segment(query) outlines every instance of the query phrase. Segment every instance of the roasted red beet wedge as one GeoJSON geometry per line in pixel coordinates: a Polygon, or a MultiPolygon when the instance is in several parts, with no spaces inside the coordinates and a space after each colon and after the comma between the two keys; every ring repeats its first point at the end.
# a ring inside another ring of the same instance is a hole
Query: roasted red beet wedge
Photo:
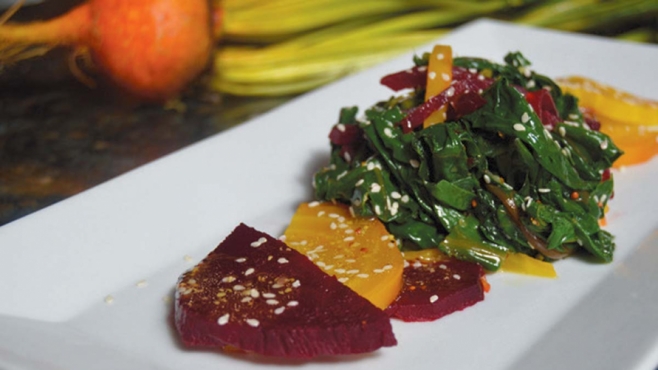
{"type": "Polygon", "coordinates": [[[373,351],[381,347],[397,345],[389,319],[385,313],[317,267],[305,256],[288,247],[282,242],[245,225],[241,224],[212,252],[198,265],[181,277],[177,286],[175,308],[175,325],[185,346],[222,348],[228,346],[264,355],[292,358],[309,358],[317,356],[353,354],[373,351]]]}
{"type": "Polygon", "coordinates": [[[416,262],[405,267],[403,274],[404,284],[399,296],[386,310],[389,315],[407,322],[433,321],[451,313],[468,307],[484,299],[484,292],[481,280],[484,274],[482,267],[476,264],[451,258],[441,261],[425,263],[416,262]]]}

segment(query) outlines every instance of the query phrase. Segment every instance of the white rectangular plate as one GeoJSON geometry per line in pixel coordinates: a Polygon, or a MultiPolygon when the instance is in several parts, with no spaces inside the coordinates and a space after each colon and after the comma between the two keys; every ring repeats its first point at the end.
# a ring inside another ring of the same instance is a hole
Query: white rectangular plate
{"type": "MultiPolygon", "coordinates": [[[[281,234],[298,203],[312,199],[311,174],[329,159],[328,133],[342,106],[359,105],[362,109],[392,94],[377,83],[382,75],[410,67],[412,53],[321,88],[252,121],[208,139],[53,206],[0,228],[0,369],[252,369],[279,367],[366,369],[434,368],[455,369],[653,369],[658,363],[658,251],[656,247],[658,160],[615,173],[616,195],[611,204],[608,229],[616,235],[617,249],[614,263],[606,265],[591,264],[577,258],[555,263],[559,279],[549,280],[499,273],[490,277],[492,289],[483,302],[435,322],[412,324],[393,322],[399,345],[368,355],[301,363],[230,356],[213,352],[182,349],[169,322],[172,307],[167,302],[178,276],[212,250],[240,221],[275,235],[281,234]],[[111,305],[104,302],[109,294],[115,299],[111,305]]],[[[451,44],[456,54],[485,57],[500,61],[508,51],[521,50],[533,63],[533,69],[553,77],[576,74],[587,76],[649,98],[658,99],[657,47],[533,29],[484,20],[461,28],[438,42],[451,44]]]]}

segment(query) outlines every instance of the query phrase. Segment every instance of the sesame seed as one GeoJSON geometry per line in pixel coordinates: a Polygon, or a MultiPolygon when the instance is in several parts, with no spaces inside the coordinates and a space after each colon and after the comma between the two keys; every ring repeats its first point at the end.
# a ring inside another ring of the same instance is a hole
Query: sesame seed
{"type": "Polygon", "coordinates": [[[266,304],[271,305],[278,305],[279,303],[280,302],[274,299],[267,299],[266,302],[266,304]]]}
{"type": "Polygon", "coordinates": [[[524,124],[517,123],[513,125],[514,130],[517,131],[522,132],[526,130],[525,126],[522,125],[524,124]]]}
{"type": "Polygon", "coordinates": [[[299,280],[295,280],[292,284],[292,287],[297,288],[301,286],[301,284],[299,280]]]}
{"type": "Polygon", "coordinates": [[[345,261],[349,263],[354,263],[357,261],[354,259],[346,259],[345,261]]]}
{"type": "Polygon", "coordinates": [[[530,117],[527,112],[524,112],[521,118],[522,123],[527,123],[530,119],[530,117]]]}
{"type": "Polygon", "coordinates": [[[347,236],[349,237],[345,237],[343,240],[343,241],[348,242],[353,241],[356,239],[352,236],[347,236]]]}
{"type": "Polygon", "coordinates": [[[432,80],[434,80],[436,77],[436,73],[433,71],[428,73],[428,77],[432,80]]]}
{"type": "Polygon", "coordinates": [[[527,88],[534,88],[536,85],[535,81],[533,80],[529,80],[526,85],[527,88]]]}
{"type": "Polygon", "coordinates": [[[537,189],[539,193],[549,193],[552,191],[548,188],[539,188],[537,189]]]}
{"type": "Polygon", "coordinates": [[[228,323],[229,321],[230,315],[227,313],[219,317],[217,321],[218,325],[222,326],[228,323]]]}
{"type": "Polygon", "coordinates": [[[446,73],[442,73],[441,75],[443,80],[446,81],[450,81],[450,76],[446,73]]]}
{"type": "Polygon", "coordinates": [[[252,301],[252,297],[244,297],[241,301],[242,303],[246,303],[252,301]]]}
{"type": "Polygon", "coordinates": [[[374,269],[373,272],[377,274],[379,273],[383,273],[385,271],[382,269],[374,269]]]}
{"type": "Polygon", "coordinates": [[[437,57],[438,60],[443,60],[445,57],[443,53],[438,53],[436,57],[437,57]]]}
{"type": "Polygon", "coordinates": [[[237,284],[239,285],[233,285],[233,290],[237,291],[241,291],[245,289],[246,288],[242,285],[237,284]]]}
{"type": "Polygon", "coordinates": [[[274,313],[278,315],[283,313],[285,311],[285,307],[283,306],[279,307],[274,310],[274,313]]]}
{"type": "Polygon", "coordinates": [[[409,162],[409,164],[414,168],[418,168],[420,164],[418,160],[412,159],[409,162]]]}
{"type": "Polygon", "coordinates": [[[239,258],[235,260],[235,262],[242,263],[246,261],[246,258],[242,257],[243,258],[239,258]]]}
{"type": "Polygon", "coordinates": [[[432,295],[429,299],[430,303],[434,303],[435,302],[439,299],[438,295],[432,295]]]}
{"type": "Polygon", "coordinates": [[[579,127],[579,124],[577,122],[573,122],[571,121],[565,120],[563,123],[570,126],[575,127],[579,127]]]}
{"type": "Polygon", "coordinates": [[[357,269],[351,269],[353,270],[349,270],[345,273],[350,274],[355,274],[359,273],[359,270],[357,269]]]}
{"type": "Polygon", "coordinates": [[[247,276],[253,273],[255,270],[254,268],[250,268],[246,270],[244,274],[246,276],[247,276]]]}
{"type": "Polygon", "coordinates": [[[453,277],[454,279],[459,280],[461,279],[461,276],[457,274],[454,274],[453,277]]]}
{"type": "Polygon", "coordinates": [[[561,125],[558,129],[558,133],[559,131],[560,136],[565,137],[566,135],[566,129],[562,126],[561,125]]]}
{"type": "Polygon", "coordinates": [[[186,255],[182,258],[187,262],[192,262],[193,260],[193,258],[191,256],[187,255],[186,255]]]}
{"type": "Polygon", "coordinates": [[[337,221],[343,223],[345,221],[345,217],[341,216],[337,219],[337,221]]]}
{"type": "Polygon", "coordinates": [[[380,238],[382,241],[386,241],[390,239],[390,236],[389,235],[385,235],[380,238]]]}
{"type": "Polygon", "coordinates": [[[354,230],[350,229],[346,229],[344,232],[347,234],[351,234],[354,233],[354,230]]]}
{"type": "Polygon", "coordinates": [[[401,197],[400,193],[396,191],[392,191],[394,192],[391,192],[391,197],[394,199],[400,199],[401,197]]]}
{"type": "Polygon", "coordinates": [[[364,183],[364,179],[362,179],[358,180],[355,184],[355,186],[359,186],[363,184],[364,183]]]}
{"type": "Polygon", "coordinates": [[[327,212],[323,211],[319,211],[317,215],[317,217],[321,217],[327,212]]]}
{"type": "Polygon", "coordinates": [[[393,268],[393,266],[389,264],[385,265],[383,267],[384,270],[388,270],[393,268]]]}
{"type": "Polygon", "coordinates": [[[283,285],[279,283],[274,283],[276,284],[272,284],[271,287],[274,289],[278,289],[283,287],[283,285]]]}
{"type": "Polygon", "coordinates": [[[333,221],[330,225],[330,229],[335,230],[337,228],[337,224],[334,222],[333,221]]]}
{"type": "Polygon", "coordinates": [[[440,268],[444,270],[448,268],[447,267],[445,264],[440,264],[439,267],[440,268]]]}
{"type": "Polygon", "coordinates": [[[232,282],[236,280],[236,278],[232,276],[226,276],[228,277],[224,277],[221,281],[227,283],[228,283],[232,282]]]}
{"type": "Polygon", "coordinates": [[[299,302],[297,301],[289,301],[287,304],[287,306],[294,307],[294,306],[298,306],[299,302]]]}
{"type": "Polygon", "coordinates": [[[415,268],[421,267],[422,265],[422,263],[420,261],[416,260],[413,264],[412,266],[415,268]]]}
{"type": "Polygon", "coordinates": [[[475,68],[469,68],[468,70],[471,74],[475,74],[479,71],[475,68]]]}
{"type": "Polygon", "coordinates": [[[260,323],[257,319],[246,319],[245,322],[249,325],[253,327],[258,327],[260,323]]]}
{"type": "Polygon", "coordinates": [[[105,303],[109,305],[114,303],[114,297],[111,295],[107,295],[104,300],[105,303]]]}
{"type": "Polygon", "coordinates": [[[403,203],[407,203],[410,199],[408,195],[407,196],[406,194],[402,196],[401,200],[403,203]]]}
{"type": "Polygon", "coordinates": [[[490,176],[489,176],[486,174],[484,174],[483,178],[486,184],[487,182],[487,184],[491,183],[491,179],[490,176]]]}
{"type": "Polygon", "coordinates": [[[344,132],[345,132],[346,128],[344,124],[337,124],[336,126],[339,131],[344,132]]]}
{"type": "Polygon", "coordinates": [[[337,218],[341,216],[335,213],[330,213],[328,216],[331,218],[337,218]]]}
{"type": "Polygon", "coordinates": [[[608,142],[609,141],[605,140],[601,142],[600,147],[602,150],[606,150],[608,147],[608,142]]]}
{"type": "Polygon", "coordinates": [[[251,243],[250,245],[255,248],[259,247],[267,241],[268,240],[264,237],[262,237],[257,240],[257,241],[251,243]]]}
{"type": "Polygon", "coordinates": [[[342,277],[338,279],[339,282],[344,283],[348,281],[350,279],[346,277],[342,277]]]}
{"type": "Polygon", "coordinates": [[[404,260],[403,262],[403,266],[404,268],[409,267],[409,264],[407,260],[404,260]]]}
{"type": "Polygon", "coordinates": [[[372,183],[371,185],[371,189],[370,189],[372,193],[377,193],[381,190],[381,186],[377,183],[372,183]]]}
{"type": "Polygon", "coordinates": [[[136,283],[136,287],[141,288],[148,286],[148,284],[146,280],[140,280],[140,281],[136,283]]]}
{"type": "Polygon", "coordinates": [[[262,296],[265,298],[272,298],[276,297],[276,295],[272,293],[266,292],[268,293],[262,293],[262,296]]]}
{"type": "Polygon", "coordinates": [[[260,295],[259,291],[255,289],[251,289],[250,294],[251,297],[254,298],[258,298],[260,295]]]}
{"type": "Polygon", "coordinates": [[[278,259],[277,262],[281,264],[284,264],[289,262],[286,258],[282,257],[278,259]]]}
{"type": "Polygon", "coordinates": [[[393,132],[391,128],[388,127],[383,130],[385,135],[390,138],[393,138],[394,136],[393,132]]]}
{"type": "Polygon", "coordinates": [[[344,255],[342,254],[340,254],[333,257],[335,259],[339,259],[344,258],[344,255]]]}
{"type": "Polygon", "coordinates": [[[172,301],[172,300],[171,296],[167,295],[162,297],[162,301],[166,303],[171,303],[172,301]]]}
{"type": "Polygon", "coordinates": [[[321,267],[327,266],[326,265],[324,262],[320,261],[315,264],[321,267]]]}
{"type": "Polygon", "coordinates": [[[368,278],[369,276],[369,275],[365,273],[363,273],[355,275],[360,278],[368,278]]]}
{"type": "Polygon", "coordinates": [[[446,96],[451,97],[454,95],[455,91],[454,86],[453,88],[452,86],[445,90],[445,92],[446,96]]]}
{"type": "Polygon", "coordinates": [[[334,271],[337,273],[341,273],[341,274],[346,272],[346,270],[341,268],[342,269],[335,269],[334,271]]]}

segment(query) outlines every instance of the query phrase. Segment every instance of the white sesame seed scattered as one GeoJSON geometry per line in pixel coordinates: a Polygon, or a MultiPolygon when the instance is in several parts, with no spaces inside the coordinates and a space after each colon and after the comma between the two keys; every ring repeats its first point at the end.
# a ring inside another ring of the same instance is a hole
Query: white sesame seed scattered
{"type": "Polygon", "coordinates": [[[454,86],[453,88],[452,86],[445,90],[445,92],[446,96],[451,97],[454,95],[455,91],[454,86]]]}
{"type": "Polygon", "coordinates": [[[252,301],[252,297],[244,297],[241,301],[242,303],[246,303],[252,301]]]}
{"type": "Polygon", "coordinates": [[[255,248],[259,247],[267,241],[268,240],[264,237],[262,237],[257,240],[257,241],[251,243],[250,245],[255,248]]]}
{"type": "Polygon", "coordinates": [[[445,264],[440,264],[439,267],[440,268],[444,270],[448,268],[447,267],[445,264]]]}
{"type": "Polygon", "coordinates": [[[343,240],[343,241],[348,242],[353,241],[356,239],[352,236],[347,236],[349,237],[345,237],[343,240]]]}
{"type": "Polygon", "coordinates": [[[327,266],[326,265],[324,262],[320,261],[319,261],[315,264],[317,265],[321,267],[327,266]]]}
{"type": "Polygon", "coordinates": [[[347,229],[343,231],[347,234],[351,234],[354,233],[354,230],[350,229],[347,229]]]}
{"type": "Polygon", "coordinates": [[[559,131],[560,136],[565,137],[566,135],[566,129],[562,126],[561,125],[558,129],[558,133],[559,131]]]}
{"type": "Polygon", "coordinates": [[[443,53],[438,53],[436,57],[437,57],[438,60],[443,60],[445,57],[443,53]]]}
{"type": "Polygon", "coordinates": [[[362,179],[358,180],[355,184],[355,186],[359,186],[363,184],[364,183],[364,179],[362,179]]]}
{"type": "Polygon", "coordinates": [[[530,117],[527,112],[524,112],[521,118],[521,122],[523,123],[527,123],[530,119],[530,117]]]}
{"type": "Polygon", "coordinates": [[[277,262],[281,264],[284,264],[289,262],[286,258],[282,257],[278,259],[277,262]]]}
{"type": "Polygon", "coordinates": [[[295,280],[292,284],[292,287],[297,288],[301,286],[301,284],[299,280],[295,280]]]}
{"type": "Polygon", "coordinates": [[[409,264],[407,260],[404,260],[403,262],[403,266],[404,268],[409,267],[409,264]]]}
{"type": "Polygon", "coordinates": [[[428,73],[428,77],[432,80],[434,80],[436,77],[436,73],[433,71],[432,71],[428,73]]]}
{"type": "Polygon", "coordinates": [[[578,239],[576,240],[578,245],[581,246],[583,245],[583,241],[580,239],[578,239]]]}
{"type": "Polygon", "coordinates": [[[346,271],[347,274],[355,274],[359,273],[359,270],[357,269],[354,269],[346,271]]]}
{"type": "Polygon", "coordinates": [[[384,270],[388,270],[393,268],[393,266],[389,264],[385,265],[383,267],[384,270]]]}
{"type": "Polygon", "coordinates": [[[377,274],[379,273],[383,273],[385,271],[382,269],[374,269],[373,272],[377,274]]]}
{"type": "Polygon", "coordinates": [[[241,291],[245,289],[246,288],[242,285],[238,284],[233,286],[233,290],[237,291],[241,291]]]}
{"type": "Polygon", "coordinates": [[[390,236],[388,235],[384,235],[380,238],[382,241],[386,241],[390,239],[390,236]]]}
{"type": "Polygon", "coordinates": [[[342,254],[340,254],[333,257],[335,259],[339,259],[344,258],[344,255],[342,254]]]}
{"type": "Polygon", "coordinates": [[[217,321],[218,325],[222,326],[228,323],[229,321],[230,315],[227,313],[219,317],[217,321]]]}
{"type": "Polygon", "coordinates": [[[335,213],[330,213],[328,216],[331,218],[337,218],[341,216],[335,213]]]}
{"type": "Polygon", "coordinates": [[[248,268],[244,273],[245,276],[247,276],[253,273],[256,270],[253,268],[248,268]]]}
{"type": "Polygon", "coordinates": [[[162,301],[166,303],[171,303],[172,301],[172,300],[171,296],[167,295],[162,297],[162,301]]]}
{"type": "Polygon", "coordinates": [[[266,302],[266,304],[271,305],[278,305],[279,303],[279,301],[274,299],[267,299],[266,302]]]}
{"type": "Polygon", "coordinates": [[[408,195],[407,196],[406,194],[402,196],[401,201],[404,203],[408,203],[410,199],[408,195]]]}
{"type": "Polygon", "coordinates": [[[485,175],[484,173],[483,178],[486,184],[487,182],[487,184],[491,183],[491,180],[490,175],[489,177],[486,173],[485,175]]]}
{"type": "Polygon", "coordinates": [[[114,297],[112,295],[108,295],[104,298],[104,302],[109,305],[114,303],[114,297]]]}
{"type": "Polygon", "coordinates": [[[395,191],[394,191],[392,192],[391,193],[391,197],[394,199],[399,199],[401,198],[401,194],[399,192],[395,191]]]}
{"type": "Polygon", "coordinates": [[[278,289],[283,287],[284,285],[277,283],[273,284],[270,286],[274,289],[278,289]]]}
{"type": "Polygon", "coordinates": [[[341,216],[336,220],[341,223],[345,222],[345,217],[341,216]]]}
{"type": "Polygon", "coordinates": [[[552,191],[548,188],[539,188],[537,189],[539,193],[549,193],[552,191]]]}
{"type": "Polygon", "coordinates": [[[278,315],[283,313],[285,311],[285,307],[283,306],[279,307],[274,310],[274,313],[278,315]]]}
{"type": "Polygon", "coordinates": [[[354,263],[357,261],[354,259],[346,259],[345,261],[348,263],[354,263]]]}
{"type": "Polygon", "coordinates": [[[429,299],[430,303],[434,303],[435,302],[439,299],[438,295],[432,295],[429,299]]]}
{"type": "Polygon", "coordinates": [[[524,125],[520,123],[517,123],[513,125],[514,130],[517,131],[522,132],[526,130],[526,129],[524,125]]]}
{"type": "MultiPolygon", "coordinates": [[[[344,171],[338,175],[337,174],[336,180],[340,180],[348,174],[348,170],[344,171]]],[[[351,157],[346,151],[345,156],[346,161],[350,162],[351,161],[351,157]]]]}
{"type": "Polygon", "coordinates": [[[186,255],[183,257],[184,261],[188,262],[192,262],[193,260],[193,258],[191,257],[192,256],[186,255]]]}
{"type": "Polygon", "coordinates": [[[441,75],[443,80],[446,81],[450,81],[450,76],[446,73],[442,73],[441,75]]]}
{"type": "Polygon", "coordinates": [[[347,277],[342,277],[338,279],[339,282],[344,283],[348,281],[350,279],[347,277]]]}
{"type": "Polygon", "coordinates": [[[369,276],[370,275],[365,273],[362,273],[355,275],[360,278],[368,278],[369,276]]]}
{"type": "Polygon", "coordinates": [[[418,168],[420,164],[418,160],[413,159],[412,158],[409,162],[412,167],[414,168],[418,168]]]}
{"type": "Polygon", "coordinates": [[[421,267],[422,265],[422,263],[420,261],[416,260],[413,264],[412,266],[415,268],[421,267]]]}
{"type": "Polygon", "coordinates": [[[292,300],[294,301],[289,301],[287,304],[287,306],[294,307],[294,306],[298,306],[299,302],[297,301],[296,301],[292,300]]]}
{"type": "Polygon", "coordinates": [[[260,323],[257,319],[246,319],[245,322],[249,325],[253,327],[258,327],[260,323]]]}
{"type": "Polygon", "coordinates": [[[246,261],[246,258],[242,257],[243,258],[239,258],[235,260],[235,262],[242,263],[246,261]]]}
{"type": "Polygon", "coordinates": [[[324,211],[319,211],[317,215],[317,217],[323,217],[321,216],[325,215],[326,212],[324,211]]]}
{"type": "Polygon", "coordinates": [[[534,88],[536,85],[535,81],[533,80],[529,80],[526,85],[527,88],[534,88]]]}
{"type": "Polygon", "coordinates": [[[454,279],[459,280],[461,279],[461,276],[457,274],[454,274],[453,277],[454,279]]]}
{"type": "Polygon", "coordinates": [[[334,230],[338,227],[336,223],[334,222],[333,221],[330,225],[330,227],[333,231],[334,230]]]}
{"type": "Polygon", "coordinates": [[[600,147],[602,150],[606,150],[607,149],[609,144],[607,140],[605,140],[601,142],[600,147]]]}
{"type": "Polygon", "coordinates": [[[381,188],[381,186],[377,183],[372,183],[370,189],[370,190],[372,193],[376,193],[380,192],[381,188]]]}
{"type": "Polygon", "coordinates": [[[345,132],[346,128],[344,124],[337,124],[336,126],[339,131],[344,132],[345,132]]]}
{"type": "Polygon", "coordinates": [[[250,294],[250,295],[252,298],[256,298],[260,297],[260,295],[259,291],[255,289],[251,289],[250,294]]]}
{"type": "Polygon", "coordinates": [[[384,129],[384,133],[387,137],[391,138],[395,137],[394,136],[393,132],[391,128],[388,127],[384,129]]]}
{"type": "Polygon", "coordinates": [[[276,295],[272,293],[266,292],[268,293],[262,293],[262,296],[265,298],[272,298],[276,297],[276,295]]]}
{"type": "Polygon", "coordinates": [[[335,269],[334,271],[337,273],[341,273],[341,274],[346,272],[346,270],[341,268],[342,269],[335,269]]]}
{"type": "Polygon", "coordinates": [[[224,277],[221,281],[227,283],[228,283],[232,282],[236,280],[236,278],[232,276],[226,276],[228,277],[224,277]]]}
{"type": "Polygon", "coordinates": [[[140,288],[144,288],[144,287],[148,286],[148,282],[145,280],[140,280],[140,281],[136,283],[136,287],[140,288]]]}
{"type": "Polygon", "coordinates": [[[579,124],[577,122],[573,122],[571,121],[565,120],[563,123],[570,126],[575,127],[579,127],[579,124]]]}

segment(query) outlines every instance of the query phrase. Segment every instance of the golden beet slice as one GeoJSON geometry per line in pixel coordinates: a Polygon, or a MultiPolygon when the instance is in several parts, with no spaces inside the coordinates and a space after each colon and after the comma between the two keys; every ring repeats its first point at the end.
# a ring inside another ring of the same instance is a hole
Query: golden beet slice
{"type": "Polygon", "coordinates": [[[295,358],[308,358],[317,356],[361,353],[373,351],[383,346],[394,346],[396,342],[388,316],[382,311],[332,277],[326,274],[304,256],[280,241],[245,225],[241,224],[213,251],[199,264],[181,276],[176,291],[175,324],[182,342],[189,347],[231,348],[271,356],[295,358]]]}
{"type": "Polygon", "coordinates": [[[403,258],[392,235],[390,235],[383,224],[375,218],[356,218],[351,215],[348,206],[326,202],[302,203],[298,208],[289,226],[285,232],[286,244],[304,254],[327,273],[335,276],[340,281],[381,309],[385,309],[397,296],[402,286],[403,258]]]}

